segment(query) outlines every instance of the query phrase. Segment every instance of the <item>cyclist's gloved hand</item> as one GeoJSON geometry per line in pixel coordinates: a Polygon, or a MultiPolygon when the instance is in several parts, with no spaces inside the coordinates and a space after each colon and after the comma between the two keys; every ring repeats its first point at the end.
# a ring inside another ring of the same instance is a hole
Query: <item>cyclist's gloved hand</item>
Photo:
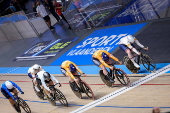
{"type": "Polygon", "coordinates": [[[62,83],[56,83],[59,84],[59,87],[63,86],[60,84],[62,83]]]}
{"type": "Polygon", "coordinates": [[[21,94],[24,94],[23,90],[22,92],[21,90],[21,94]]]}

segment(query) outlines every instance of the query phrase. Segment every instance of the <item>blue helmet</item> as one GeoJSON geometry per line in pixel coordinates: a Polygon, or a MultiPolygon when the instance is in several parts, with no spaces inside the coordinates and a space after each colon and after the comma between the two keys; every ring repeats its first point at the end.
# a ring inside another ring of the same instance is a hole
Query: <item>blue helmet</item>
{"type": "Polygon", "coordinates": [[[102,59],[107,62],[108,60],[109,62],[109,57],[106,53],[102,52],[102,59]]]}
{"type": "Polygon", "coordinates": [[[77,71],[76,67],[72,64],[70,64],[69,67],[71,72],[74,73],[77,71]]]}

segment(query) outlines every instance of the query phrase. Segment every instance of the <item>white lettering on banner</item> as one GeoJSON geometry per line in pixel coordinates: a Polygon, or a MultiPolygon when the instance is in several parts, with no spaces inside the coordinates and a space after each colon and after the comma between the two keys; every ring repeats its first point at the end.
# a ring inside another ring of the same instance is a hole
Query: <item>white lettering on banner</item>
{"type": "Polygon", "coordinates": [[[129,34],[127,32],[126,34],[122,34],[116,35],[107,36],[99,37],[89,38],[82,42],[82,44],[77,46],[76,49],[70,51],[67,55],[67,56],[80,55],[92,55],[95,51],[100,50],[104,50],[109,51],[113,49],[115,45],[117,45],[119,41],[119,39],[120,39],[125,36],[129,34]],[[89,47],[86,47],[87,46],[89,47]]]}
{"type": "Polygon", "coordinates": [[[75,56],[80,55],[92,55],[95,51],[100,50],[104,50],[109,51],[113,48],[114,48],[114,46],[112,47],[107,47],[95,48],[81,49],[76,49],[71,51],[66,55],[68,56],[70,56],[77,55],[75,56]]]}
{"type": "MultiPolygon", "coordinates": [[[[115,42],[122,37],[126,36],[128,34],[119,34],[121,35],[116,36],[118,35],[111,35],[110,37],[106,36],[100,37],[102,38],[99,37],[89,38],[85,40],[82,44],[83,45],[79,45],[75,48],[82,48],[88,45],[91,45],[91,47],[100,46],[104,45],[104,46],[108,45],[109,42],[110,42],[116,38],[116,37],[119,38],[115,41],[114,42],[115,42]]],[[[113,41],[111,44],[109,44],[110,45],[114,44],[113,43],[113,41]]]]}

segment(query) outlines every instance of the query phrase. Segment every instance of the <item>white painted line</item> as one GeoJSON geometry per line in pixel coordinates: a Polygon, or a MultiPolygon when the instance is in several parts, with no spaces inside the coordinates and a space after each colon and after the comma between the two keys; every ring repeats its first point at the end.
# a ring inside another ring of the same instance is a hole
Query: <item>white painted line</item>
{"type": "Polygon", "coordinates": [[[109,94],[99,99],[94,101],[79,108],[69,113],[81,113],[90,109],[98,105],[111,99],[130,90],[137,87],[138,86],[155,78],[161,75],[170,70],[170,65],[168,65],[158,70],[154,73],[152,73],[132,83],[131,84],[130,86],[126,87],[124,87],[109,94]]]}
{"type": "Polygon", "coordinates": [[[20,68],[21,67],[18,67],[12,70],[7,72],[0,75],[1,77],[7,74],[20,68]]]}

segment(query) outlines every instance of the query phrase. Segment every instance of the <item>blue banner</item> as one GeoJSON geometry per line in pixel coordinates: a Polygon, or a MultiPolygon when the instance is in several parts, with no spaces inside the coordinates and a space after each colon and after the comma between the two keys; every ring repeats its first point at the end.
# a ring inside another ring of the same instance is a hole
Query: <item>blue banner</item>
{"type": "Polygon", "coordinates": [[[120,40],[120,39],[129,34],[133,34],[132,35],[138,31],[146,25],[148,23],[144,23],[140,24],[132,25],[117,27],[104,29],[98,30],[95,31],[78,44],[62,56],[51,64],[52,65],[61,65],[62,62],[66,60],[69,60],[77,64],[78,65],[91,65],[93,64],[92,59],[92,55],[95,51],[100,50],[105,50],[111,52],[118,47],[118,43],[120,40]]]}

